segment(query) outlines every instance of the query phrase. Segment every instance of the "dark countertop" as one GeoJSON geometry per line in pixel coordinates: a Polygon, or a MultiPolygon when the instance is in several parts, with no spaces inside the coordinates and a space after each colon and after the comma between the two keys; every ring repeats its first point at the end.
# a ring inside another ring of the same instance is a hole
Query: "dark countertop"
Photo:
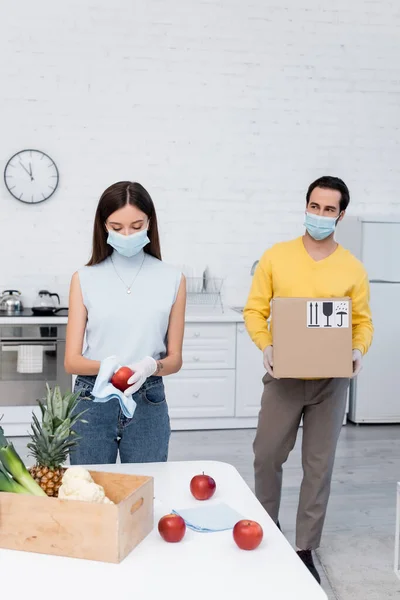
{"type": "MultiPolygon", "coordinates": [[[[8,318],[35,317],[39,318],[45,315],[34,315],[31,308],[25,308],[22,312],[13,314],[9,314],[0,311],[0,318],[8,318]]],[[[46,315],[46,318],[61,317],[68,317],[68,309],[61,309],[53,315],[46,315]]]]}

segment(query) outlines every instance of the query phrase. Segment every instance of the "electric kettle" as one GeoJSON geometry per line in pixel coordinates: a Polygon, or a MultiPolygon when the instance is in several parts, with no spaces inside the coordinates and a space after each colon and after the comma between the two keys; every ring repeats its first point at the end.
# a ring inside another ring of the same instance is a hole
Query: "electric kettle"
{"type": "Polygon", "coordinates": [[[5,313],[8,315],[17,315],[23,312],[23,305],[20,297],[22,293],[17,290],[4,290],[0,298],[0,312],[5,313]]]}
{"type": "Polygon", "coordinates": [[[38,295],[33,305],[32,310],[33,314],[39,316],[48,316],[54,314],[60,310],[64,310],[60,306],[60,296],[56,293],[52,293],[46,290],[40,290],[38,295]],[[56,298],[58,302],[58,306],[56,303],[53,298],[56,298]]]}

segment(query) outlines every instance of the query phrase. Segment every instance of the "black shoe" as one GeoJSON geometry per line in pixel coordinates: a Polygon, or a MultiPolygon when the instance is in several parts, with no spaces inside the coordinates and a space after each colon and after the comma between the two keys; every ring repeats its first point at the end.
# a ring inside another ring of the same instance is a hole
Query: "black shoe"
{"type": "Polygon", "coordinates": [[[279,520],[278,520],[276,524],[276,525],[281,532],[282,532],[282,531],[279,520]]]}
{"type": "Polygon", "coordinates": [[[321,583],[320,575],[319,574],[314,564],[314,563],[311,550],[303,550],[301,551],[297,551],[297,554],[314,577],[319,584],[321,583]]]}

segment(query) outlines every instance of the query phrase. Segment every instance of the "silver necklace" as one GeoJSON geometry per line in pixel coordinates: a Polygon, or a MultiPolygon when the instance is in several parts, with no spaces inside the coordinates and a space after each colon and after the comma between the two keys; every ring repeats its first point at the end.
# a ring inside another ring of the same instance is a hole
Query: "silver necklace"
{"type": "Polygon", "coordinates": [[[125,282],[119,274],[116,268],[113,260],[111,255],[111,262],[113,266],[115,272],[117,276],[121,281],[125,287],[128,295],[131,294],[131,289],[133,285],[143,266],[145,259],[146,255],[144,254],[142,262],[133,280],[129,286],[127,286],[125,282]]]}

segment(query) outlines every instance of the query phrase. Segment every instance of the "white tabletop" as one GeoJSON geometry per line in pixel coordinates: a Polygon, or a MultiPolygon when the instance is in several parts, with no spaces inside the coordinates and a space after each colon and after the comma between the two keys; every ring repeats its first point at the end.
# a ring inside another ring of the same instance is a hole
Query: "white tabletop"
{"type": "Polygon", "coordinates": [[[119,565],[13,551],[0,550],[0,567],[4,590],[5,582],[4,573],[8,573],[14,589],[12,597],[18,599],[42,600],[46,590],[53,590],[58,600],[82,599],[88,597],[97,600],[153,600],[164,597],[179,600],[227,600],[244,600],[248,598],[264,598],[270,600],[326,600],[327,596],[304,566],[282,534],[278,530],[234,467],[225,463],[209,461],[90,466],[94,470],[112,471],[153,476],[155,487],[155,527],[148,537],[119,565]],[[212,533],[200,533],[188,530],[182,542],[174,544],[164,542],[158,533],[157,524],[160,517],[172,510],[200,505],[190,494],[189,483],[192,476],[204,471],[216,480],[217,490],[210,503],[226,502],[245,518],[257,520],[264,528],[264,539],[258,549],[249,552],[238,549],[233,540],[231,531],[212,533]]]}

